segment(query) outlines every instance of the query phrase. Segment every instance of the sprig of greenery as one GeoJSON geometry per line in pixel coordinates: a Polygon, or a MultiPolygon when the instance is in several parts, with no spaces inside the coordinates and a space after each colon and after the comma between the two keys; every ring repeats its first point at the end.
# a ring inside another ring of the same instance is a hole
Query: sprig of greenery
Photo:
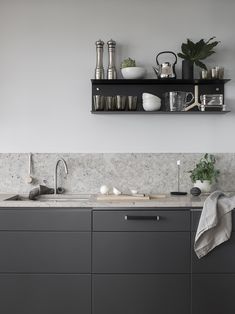
{"type": "Polygon", "coordinates": [[[219,41],[212,41],[216,38],[215,37],[211,37],[210,39],[206,41],[202,39],[195,43],[189,39],[187,39],[187,43],[182,43],[181,47],[182,53],[178,53],[179,57],[190,61],[200,67],[206,70],[208,70],[207,69],[206,65],[200,60],[203,60],[215,53],[216,52],[212,49],[215,47],[221,42],[219,41]]]}
{"type": "Polygon", "coordinates": [[[124,59],[121,64],[121,68],[132,67],[136,67],[136,61],[130,58],[126,59],[124,59]]]}
{"type": "Polygon", "coordinates": [[[189,171],[189,173],[191,173],[190,177],[193,183],[197,182],[196,181],[196,180],[200,180],[202,182],[206,180],[209,180],[211,184],[215,181],[217,181],[217,177],[219,176],[220,172],[220,171],[215,168],[215,166],[216,160],[214,155],[209,154],[205,154],[196,165],[194,169],[189,171]]]}

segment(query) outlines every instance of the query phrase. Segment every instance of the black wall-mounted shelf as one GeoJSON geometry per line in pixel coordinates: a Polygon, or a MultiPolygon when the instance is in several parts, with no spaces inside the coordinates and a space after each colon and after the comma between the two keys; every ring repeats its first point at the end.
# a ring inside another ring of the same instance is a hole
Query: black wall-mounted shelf
{"type": "Polygon", "coordinates": [[[204,94],[224,94],[224,85],[231,80],[229,79],[215,80],[195,79],[191,80],[179,79],[144,79],[130,80],[126,79],[106,80],[108,79],[100,80],[92,79],[92,108],[91,113],[98,114],[162,114],[182,114],[187,115],[196,114],[200,115],[217,114],[225,114],[231,111],[209,111],[201,112],[197,110],[186,112],[166,112],[163,94],[170,91],[183,91],[194,92],[194,86],[199,85],[199,95],[204,94]],[[138,98],[137,111],[96,111],[93,104],[93,95],[113,96],[118,95],[137,96],[138,98]],[[146,93],[144,92],[154,94],[162,99],[161,111],[145,112],[142,106],[142,93],[146,93]]]}
{"type": "Polygon", "coordinates": [[[165,114],[172,115],[202,115],[200,116],[211,114],[219,115],[222,114],[226,114],[232,111],[207,111],[203,112],[199,111],[187,111],[189,112],[181,111],[170,112],[164,111],[142,111],[138,110],[140,111],[91,111],[91,113],[101,115],[107,114],[110,115],[116,114],[129,115],[135,114],[139,115],[148,114],[167,115],[165,114]]]}
{"type": "Polygon", "coordinates": [[[101,80],[91,79],[92,85],[97,85],[95,84],[102,85],[118,85],[122,84],[127,85],[153,85],[151,84],[158,85],[207,85],[220,84],[224,84],[230,81],[230,79],[194,79],[190,80],[186,79],[121,79],[111,80],[105,79],[101,80]]]}

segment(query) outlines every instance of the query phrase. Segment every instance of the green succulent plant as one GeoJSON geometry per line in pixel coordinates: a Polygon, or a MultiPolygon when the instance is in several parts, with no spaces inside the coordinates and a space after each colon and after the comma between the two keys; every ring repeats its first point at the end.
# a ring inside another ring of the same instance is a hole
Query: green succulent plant
{"type": "Polygon", "coordinates": [[[205,154],[196,165],[194,169],[189,171],[189,173],[191,173],[190,177],[193,183],[197,182],[196,181],[196,180],[200,180],[202,182],[206,180],[209,180],[211,184],[215,181],[217,181],[217,178],[220,173],[220,171],[215,168],[215,166],[216,160],[214,155],[209,154],[205,154]]]}
{"type": "Polygon", "coordinates": [[[121,64],[121,68],[132,67],[136,67],[136,61],[130,58],[126,58],[128,59],[124,59],[121,64]]]}
{"type": "Polygon", "coordinates": [[[194,63],[198,66],[206,70],[208,70],[207,69],[206,65],[200,60],[204,60],[216,52],[212,49],[215,47],[221,42],[217,41],[212,41],[216,38],[214,37],[213,37],[206,41],[203,39],[195,43],[189,39],[187,39],[187,43],[182,43],[181,47],[182,53],[178,53],[178,56],[183,59],[184,59],[191,61],[194,65],[194,63]]]}

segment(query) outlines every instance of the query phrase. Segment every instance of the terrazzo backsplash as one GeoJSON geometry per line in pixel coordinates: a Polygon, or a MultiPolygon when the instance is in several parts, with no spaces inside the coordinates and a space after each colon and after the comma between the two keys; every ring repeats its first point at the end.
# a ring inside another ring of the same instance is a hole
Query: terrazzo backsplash
{"type": "MultiPolygon", "coordinates": [[[[34,187],[44,182],[48,187],[53,187],[54,183],[54,170],[56,162],[59,157],[63,157],[67,161],[69,172],[67,176],[64,174],[62,164],[59,165],[58,186],[64,187],[67,193],[79,194],[80,193],[98,193],[100,186],[104,184],[111,187],[115,186],[124,193],[128,193],[131,189],[135,189],[143,193],[166,193],[177,190],[177,160],[181,160],[181,169],[180,182],[182,191],[189,191],[192,186],[188,171],[192,169],[196,163],[204,154],[147,153],[143,153],[101,154],[97,153],[91,154],[72,154],[68,153],[62,154],[49,154],[43,153],[37,154],[33,154],[32,159],[33,163],[32,174],[34,181],[32,185],[25,182],[28,175],[28,154],[12,154],[0,154],[0,193],[16,193],[22,194],[27,193],[34,187]]],[[[216,166],[221,172],[216,188],[226,191],[235,191],[235,153],[215,154],[217,162],[216,166]]]]}

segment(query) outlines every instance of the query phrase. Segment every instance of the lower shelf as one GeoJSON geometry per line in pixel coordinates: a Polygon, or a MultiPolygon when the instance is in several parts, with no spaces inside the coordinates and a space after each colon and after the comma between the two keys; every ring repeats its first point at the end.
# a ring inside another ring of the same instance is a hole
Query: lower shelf
{"type": "Polygon", "coordinates": [[[184,115],[196,115],[194,114],[201,115],[215,114],[217,115],[226,114],[230,112],[231,111],[207,111],[203,112],[199,111],[190,111],[186,112],[182,111],[169,112],[165,111],[93,111],[92,109],[91,113],[94,114],[104,115],[105,114],[112,115],[116,114],[120,115],[121,113],[122,115],[139,114],[145,115],[152,114],[157,114],[159,115],[164,114],[173,115],[177,114],[184,115]]]}

